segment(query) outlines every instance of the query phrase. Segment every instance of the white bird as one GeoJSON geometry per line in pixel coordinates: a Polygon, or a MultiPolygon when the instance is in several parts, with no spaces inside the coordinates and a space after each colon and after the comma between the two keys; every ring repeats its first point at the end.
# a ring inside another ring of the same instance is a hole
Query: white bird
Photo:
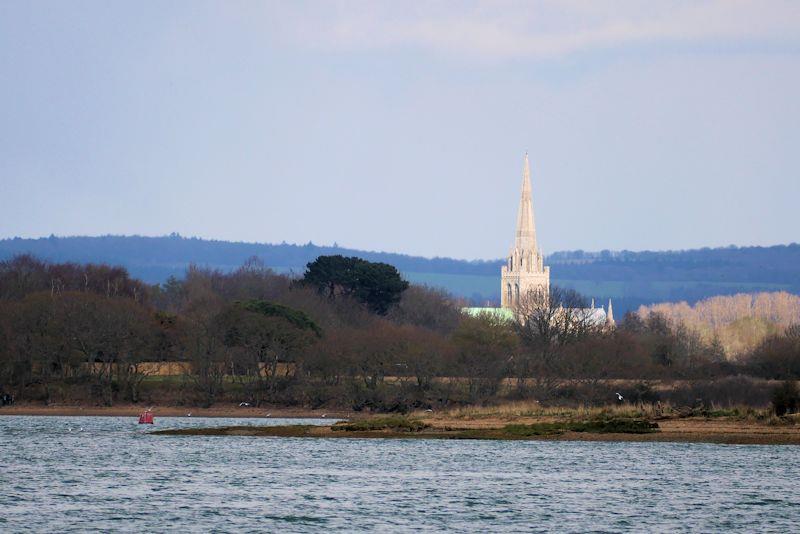
{"type": "Polygon", "coordinates": [[[617,395],[619,401],[622,401],[623,400],[623,396],[618,392],[614,393],[617,395]]]}
{"type": "Polygon", "coordinates": [[[327,416],[327,414],[322,414],[321,416],[322,418],[326,418],[327,416]]]}
{"type": "Polygon", "coordinates": [[[426,409],[426,412],[433,412],[433,410],[431,409],[426,409]]]}
{"type": "Polygon", "coordinates": [[[190,411],[188,414],[187,412],[187,417],[191,417],[192,415],[190,411]]]}

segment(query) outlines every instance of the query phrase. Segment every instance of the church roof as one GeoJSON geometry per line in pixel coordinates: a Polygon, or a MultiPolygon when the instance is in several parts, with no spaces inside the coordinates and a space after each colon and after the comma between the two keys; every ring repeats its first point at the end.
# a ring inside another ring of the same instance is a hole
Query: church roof
{"type": "Polygon", "coordinates": [[[466,307],[461,309],[462,312],[473,317],[478,317],[482,315],[487,314],[503,320],[514,320],[514,315],[513,310],[508,308],[484,307],[466,307]]]}
{"type": "MultiPolygon", "coordinates": [[[[513,310],[508,308],[484,307],[466,307],[461,309],[462,312],[473,317],[478,317],[485,314],[501,319],[511,321],[515,319],[513,310]]],[[[607,317],[606,311],[602,307],[594,308],[577,308],[572,310],[577,313],[586,314],[586,320],[596,325],[602,325],[606,323],[607,317]]]]}

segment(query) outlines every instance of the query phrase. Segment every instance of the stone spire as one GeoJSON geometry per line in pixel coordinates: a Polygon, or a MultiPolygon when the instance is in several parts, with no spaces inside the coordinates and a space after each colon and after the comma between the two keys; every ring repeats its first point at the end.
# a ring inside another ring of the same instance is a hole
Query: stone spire
{"type": "Polygon", "coordinates": [[[537,246],[532,201],[529,160],[526,152],[524,160],[523,181],[518,213],[515,240],[505,264],[501,269],[501,307],[508,309],[514,309],[518,306],[522,299],[533,292],[543,292],[546,297],[549,291],[549,267],[543,264],[543,257],[537,246]]]}
{"type": "Polygon", "coordinates": [[[606,315],[606,323],[611,326],[615,325],[615,320],[614,322],[612,303],[611,299],[609,298],[607,314],[606,315]]]}
{"type": "Polygon", "coordinates": [[[523,183],[517,221],[515,244],[515,248],[521,251],[537,251],[536,235],[532,202],[532,194],[530,176],[530,169],[527,151],[524,158],[523,183]]]}

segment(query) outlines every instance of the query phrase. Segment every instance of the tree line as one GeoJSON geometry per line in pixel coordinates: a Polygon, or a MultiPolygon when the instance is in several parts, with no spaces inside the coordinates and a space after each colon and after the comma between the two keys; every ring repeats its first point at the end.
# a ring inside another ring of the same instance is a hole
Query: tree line
{"type": "Polygon", "coordinates": [[[717,296],[702,300],[691,306],[686,302],[654,304],[640,307],[637,313],[641,317],[646,319],[649,314],[655,312],[663,316],[672,324],[681,324],[691,329],[708,342],[715,340],[721,343],[729,357],[734,358],[740,355],[746,355],[766,339],[776,334],[785,332],[787,328],[800,322],[800,296],[781,291],[779,292],[742,294],[717,296]]]}
{"type": "MultiPolygon", "coordinates": [[[[596,287],[598,292],[591,296],[605,299],[612,296],[621,310],[635,310],[641,305],[664,301],[686,301],[690,303],[715,295],[781,289],[800,295],[800,243],[767,247],[732,247],[678,251],[643,251],[555,252],[544,261],[551,266],[553,278],[576,287],[596,287]]],[[[137,278],[153,283],[163,283],[170,275],[181,277],[191,262],[228,270],[232,264],[238,264],[255,255],[270,265],[302,271],[305,265],[320,256],[339,255],[356,256],[369,261],[388,263],[407,273],[437,274],[437,280],[477,303],[499,299],[498,286],[479,288],[464,282],[464,275],[495,277],[505,260],[468,261],[445,258],[427,258],[398,254],[348,249],[340,246],[248,243],[187,238],[175,234],[161,237],[125,236],[18,238],[0,240],[0,259],[11,258],[14,254],[30,253],[58,262],[79,260],[124,265],[137,278]]]]}
{"type": "Polygon", "coordinates": [[[395,411],[458,404],[496,402],[507,399],[534,399],[544,403],[607,404],[618,391],[628,400],[765,404],[769,398],[760,379],[796,380],[800,375],[800,328],[793,326],[768,337],[737,361],[730,360],[718,339],[709,340],[658,312],[626,315],[616,329],[593,321],[584,299],[573,291],[553,287],[547,294],[531,293],[524,298],[514,321],[489,314],[470,316],[461,312],[462,302],[439,290],[408,284],[393,265],[334,255],[316,258],[299,278],[278,274],[253,258],[231,273],[192,265],[183,276],[153,286],[132,278],[124,268],[101,265],[45,262],[27,255],[0,262],[0,389],[26,401],[110,404],[135,402],[205,405],[223,402],[395,411]]]}

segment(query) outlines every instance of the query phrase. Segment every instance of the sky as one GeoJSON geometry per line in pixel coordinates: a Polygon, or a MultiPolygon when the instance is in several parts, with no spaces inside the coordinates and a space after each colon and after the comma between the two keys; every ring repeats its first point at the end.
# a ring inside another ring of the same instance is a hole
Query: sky
{"type": "Polygon", "coordinates": [[[542,250],[655,250],[800,242],[800,1],[665,1],[317,2],[40,2],[0,1],[0,238],[105,234],[180,235],[249,242],[334,244],[355,248],[468,259],[503,257],[512,243],[525,151],[530,154],[537,233],[542,250]]]}

